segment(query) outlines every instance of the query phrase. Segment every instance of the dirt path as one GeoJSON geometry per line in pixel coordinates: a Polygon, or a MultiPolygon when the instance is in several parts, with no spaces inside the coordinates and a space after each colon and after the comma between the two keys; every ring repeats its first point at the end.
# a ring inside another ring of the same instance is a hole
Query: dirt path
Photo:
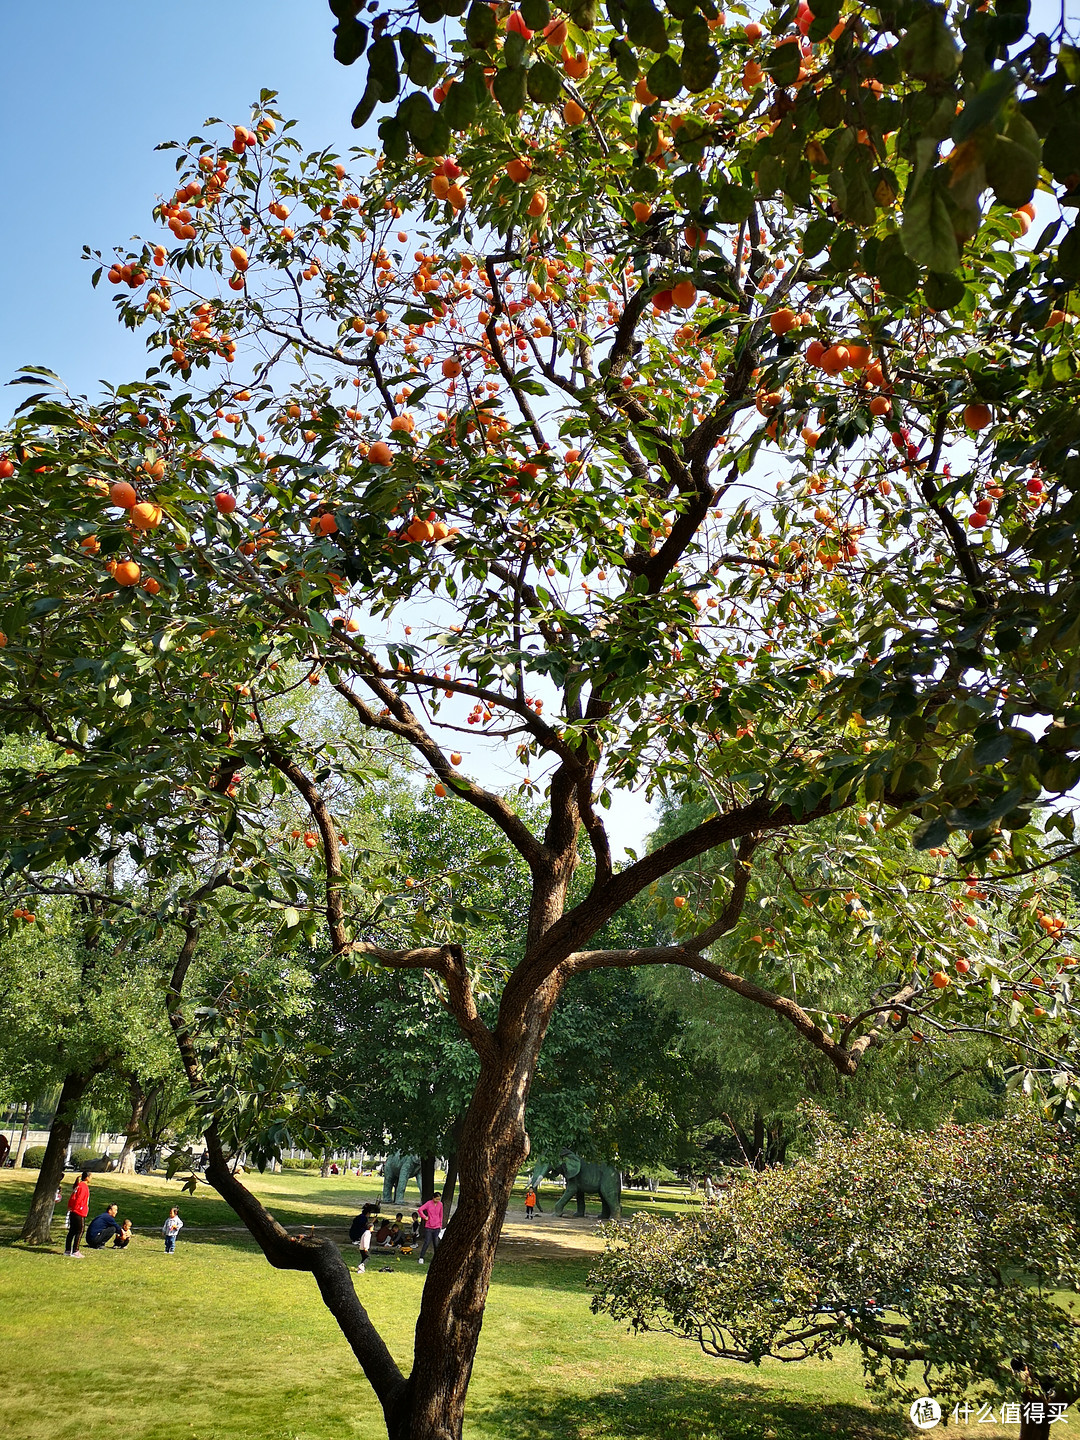
{"type": "MultiPolygon", "coordinates": [[[[498,1252],[505,1258],[549,1258],[555,1256],[591,1258],[603,1250],[603,1240],[598,1231],[599,1219],[595,1217],[577,1218],[541,1215],[528,1222],[521,1218],[508,1218],[504,1224],[498,1252]]],[[[192,1241],[215,1235],[248,1235],[243,1225],[210,1225],[188,1224],[185,1228],[185,1240],[192,1241]]],[[[348,1227],[332,1225],[314,1225],[314,1233],[335,1239],[344,1246],[348,1244],[348,1227]]],[[[157,1234],[159,1226],[133,1226],[136,1234],[157,1234]]],[[[311,1227],[291,1225],[287,1227],[291,1233],[310,1233],[311,1227]]]]}

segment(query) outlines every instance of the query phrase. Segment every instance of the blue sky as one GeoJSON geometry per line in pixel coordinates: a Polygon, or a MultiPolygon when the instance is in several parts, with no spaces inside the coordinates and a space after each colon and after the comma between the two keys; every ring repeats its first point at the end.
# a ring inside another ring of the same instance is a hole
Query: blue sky
{"type": "MultiPolygon", "coordinates": [[[[76,391],[94,393],[99,376],[116,382],[141,376],[147,367],[140,339],[115,323],[108,288],[90,289],[91,266],[80,259],[83,244],[102,250],[154,229],[150,209],[173,176],[171,156],[154,152],[157,142],[194,135],[211,114],[243,124],[261,87],[279,90],[283,112],[301,119],[304,144],[346,146],[358,141],[348,122],[363,82],[363,63],[347,69],[332,60],[332,16],[325,0],[264,0],[248,6],[226,6],[211,0],[188,0],[164,9],[61,1],[48,5],[10,3],[0,7],[0,50],[7,62],[0,97],[0,181],[7,219],[0,234],[0,381],[6,382],[22,363],[46,364],[76,391]]],[[[13,391],[1,411],[10,414],[13,391]]]]}
{"type": "MultiPolygon", "coordinates": [[[[50,5],[8,3],[0,8],[0,51],[8,61],[0,94],[0,181],[8,218],[0,233],[0,383],[24,363],[45,364],[60,374],[74,391],[93,393],[101,376],[116,382],[141,376],[146,364],[139,338],[116,325],[106,289],[90,289],[91,266],[80,259],[83,244],[103,250],[153,229],[149,211],[174,174],[169,155],[154,153],[157,142],[194,135],[210,114],[242,123],[262,86],[280,91],[282,111],[301,120],[301,139],[313,147],[356,143],[348,120],[362,84],[363,61],[348,70],[332,60],[332,16],[325,0],[264,0],[246,7],[223,5],[212,0],[186,0],[163,11],[56,0],[50,5]]],[[[1052,29],[1060,12],[1050,0],[1035,0],[1031,11],[1037,23],[1052,29]]]]}

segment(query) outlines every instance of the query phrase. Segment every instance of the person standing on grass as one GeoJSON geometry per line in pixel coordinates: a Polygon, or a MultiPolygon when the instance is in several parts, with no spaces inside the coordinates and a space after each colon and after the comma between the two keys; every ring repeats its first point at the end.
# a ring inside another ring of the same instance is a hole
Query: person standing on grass
{"type": "Polygon", "coordinates": [[[527,1189],[524,1200],[526,1217],[527,1220],[533,1220],[536,1203],[536,1192],[532,1186],[527,1189]]]}
{"type": "Polygon", "coordinates": [[[437,1251],[441,1231],[443,1227],[443,1207],[441,1198],[433,1195],[419,1207],[417,1213],[424,1226],[424,1238],[418,1262],[421,1266],[424,1262],[424,1256],[430,1242],[434,1256],[437,1251]]]}
{"type": "Polygon", "coordinates": [[[89,1209],[89,1171],[83,1171],[79,1179],[74,1185],[68,1201],[68,1227],[65,1245],[65,1255],[74,1258],[85,1258],[79,1247],[89,1209]]]}
{"type": "Polygon", "coordinates": [[[350,1241],[360,1249],[360,1262],[357,1267],[357,1273],[364,1273],[367,1259],[369,1258],[373,1230],[379,1209],[378,1205],[370,1202],[365,1204],[360,1214],[354,1218],[349,1233],[350,1241]]]}
{"type": "Polygon", "coordinates": [[[177,1234],[183,1227],[183,1222],[178,1213],[177,1207],[172,1207],[168,1217],[161,1229],[165,1239],[165,1253],[170,1255],[174,1253],[177,1234]]]}

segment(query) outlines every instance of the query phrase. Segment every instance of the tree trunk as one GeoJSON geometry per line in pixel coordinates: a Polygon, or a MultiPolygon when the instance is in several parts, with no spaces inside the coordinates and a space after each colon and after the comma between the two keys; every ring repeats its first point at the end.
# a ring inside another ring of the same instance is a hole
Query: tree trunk
{"type": "Polygon", "coordinates": [[[32,1108],[32,1104],[29,1100],[26,1104],[21,1132],[16,1150],[13,1164],[16,1169],[21,1168],[27,1147],[29,1124],[32,1108]]]}
{"type": "Polygon", "coordinates": [[[461,1440],[465,1404],[497,1247],[512,1190],[530,1149],[524,1125],[524,1107],[555,995],[554,990],[532,1008],[516,1057],[501,1056],[492,1064],[484,1064],[465,1120],[458,1154],[459,1202],[428,1272],[416,1328],[413,1372],[387,1414],[389,1440],[461,1440]]]}
{"type": "Polygon", "coordinates": [[[43,1160],[33,1194],[29,1212],[19,1238],[30,1244],[48,1244],[51,1238],[51,1225],[57,1189],[63,1179],[66,1156],[80,1102],[95,1075],[91,1074],[72,1074],[65,1078],[51,1128],[43,1160]]]}
{"type": "Polygon", "coordinates": [[[1025,1410],[1021,1410],[1021,1419],[1018,1440],[1050,1440],[1051,1434],[1049,1420],[1045,1412],[1042,1420],[1029,1419],[1025,1413],[1026,1407],[1025,1403],[1025,1410]]]}
{"type": "Polygon", "coordinates": [[[763,1115],[759,1111],[755,1111],[753,1122],[753,1145],[752,1162],[754,1170],[762,1171],[765,1167],[765,1124],[763,1115]]]}
{"type": "Polygon", "coordinates": [[[144,1116],[150,1096],[134,1078],[130,1083],[131,1113],[125,1132],[125,1142],[115,1164],[116,1173],[133,1174],[135,1166],[135,1151],[144,1116]]]}
{"type": "Polygon", "coordinates": [[[444,1215],[448,1216],[452,1207],[457,1184],[458,1170],[458,1159],[457,1152],[453,1151],[448,1157],[446,1175],[442,1192],[442,1201],[444,1209],[444,1215]]]}
{"type": "Polygon", "coordinates": [[[421,1167],[418,1179],[421,1192],[421,1198],[424,1203],[435,1194],[435,1180],[436,1156],[422,1156],[421,1161],[421,1167]]]}

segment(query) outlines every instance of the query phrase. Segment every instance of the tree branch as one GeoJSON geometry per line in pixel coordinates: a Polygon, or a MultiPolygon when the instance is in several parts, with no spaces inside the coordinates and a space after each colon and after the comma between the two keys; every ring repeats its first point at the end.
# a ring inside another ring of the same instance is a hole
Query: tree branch
{"type": "MultiPolygon", "coordinates": [[[[291,1236],[232,1172],[226,1157],[215,1117],[205,1126],[204,1135],[208,1153],[207,1180],[238,1215],[274,1268],[307,1271],[314,1275],[324,1301],[352,1349],[387,1416],[407,1382],[357,1296],[349,1270],[336,1243],[325,1237],[291,1236]]],[[[207,1091],[194,1042],[181,1008],[184,983],[199,940],[196,893],[185,907],[184,938],[167,994],[169,1018],[189,1087],[195,1097],[204,1097],[207,1091]]]]}

